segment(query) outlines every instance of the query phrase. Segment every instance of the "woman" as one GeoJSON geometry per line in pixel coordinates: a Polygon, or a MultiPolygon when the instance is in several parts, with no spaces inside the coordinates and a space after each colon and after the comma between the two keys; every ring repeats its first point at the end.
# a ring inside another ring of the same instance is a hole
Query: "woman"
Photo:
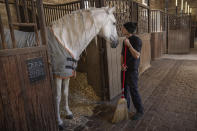
{"type": "Polygon", "coordinates": [[[144,112],[143,113],[143,108],[140,96],[138,90],[138,70],[140,62],[140,55],[142,44],[142,42],[140,38],[134,35],[134,31],[135,32],[137,27],[137,23],[129,22],[128,22],[123,25],[122,32],[123,34],[126,38],[123,43],[121,61],[122,66],[122,71],[126,71],[125,74],[125,88],[124,86],[125,92],[125,97],[127,100],[128,109],[130,110],[130,101],[129,92],[132,99],[132,101],[136,109],[136,113],[132,116],[132,120],[137,120],[141,117],[143,116],[144,112]],[[125,46],[125,44],[127,48],[125,49],[127,50],[126,55],[126,65],[124,65],[124,60],[125,46]]]}

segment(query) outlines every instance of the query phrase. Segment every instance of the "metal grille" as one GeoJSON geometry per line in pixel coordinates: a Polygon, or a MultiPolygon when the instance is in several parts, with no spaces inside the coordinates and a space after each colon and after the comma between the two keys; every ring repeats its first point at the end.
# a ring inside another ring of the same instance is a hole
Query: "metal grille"
{"type": "Polygon", "coordinates": [[[180,14],[182,15],[177,16],[179,15],[168,15],[169,19],[169,30],[173,30],[184,29],[189,29],[190,27],[190,16],[189,16],[186,14],[180,14]]]}
{"type": "Polygon", "coordinates": [[[132,5],[131,5],[132,3],[130,1],[126,0],[106,0],[105,3],[106,6],[113,7],[115,6],[116,7],[116,11],[114,13],[115,16],[117,21],[117,27],[118,35],[121,36],[122,36],[122,30],[121,32],[122,26],[123,24],[127,22],[131,21],[131,11],[132,7],[131,9],[132,5]]]}
{"type": "Polygon", "coordinates": [[[149,27],[147,26],[149,26],[148,22],[149,24],[148,19],[149,19],[148,16],[149,18],[148,9],[144,8],[140,6],[138,6],[138,31],[139,35],[141,33],[148,33],[149,28],[148,30],[149,27]]]}
{"type": "Polygon", "coordinates": [[[115,15],[117,22],[117,28],[119,36],[122,36],[122,32],[121,29],[123,24],[130,21],[138,23],[138,27],[137,32],[138,34],[143,33],[148,33],[149,31],[149,7],[144,6],[138,3],[134,2],[130,0],[105,0],[105,6],[113,7],[115,6],[116,8],[115,15]]]}
{"type": "Polygon", "coordinates": [[[151,10],[151,32],[157,32],[166,31],[166,26],[167,14],[162,11],[158,10],[151,10]]]}
{"type": "Polygon", "coordinates": [[[60,18],[66,14],[70,14],[73,10],[74,11],[81,9],[81,5],[80,1],[78,1],[74,2],[65,4],[51,5],[53,4],[45,4],[43,5],[44,7],[45,20],[47,25],[50,25],[50,23],[60,18]]]}

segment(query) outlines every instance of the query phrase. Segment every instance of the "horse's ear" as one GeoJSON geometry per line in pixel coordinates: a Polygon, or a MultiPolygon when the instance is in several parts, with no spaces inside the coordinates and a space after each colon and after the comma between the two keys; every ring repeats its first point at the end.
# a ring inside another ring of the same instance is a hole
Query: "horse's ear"
{"type": "Polygon", "coordinates": [[[102,7],[107,13],[109,9],[109,6],[105,6],[107,7],[102,7]]]}
{"type": "Polygon", "coordinates": [[[114,7],[110,8],[109,9],[108,11],[110,15],[111,14],[117,9],[114,7]]]}

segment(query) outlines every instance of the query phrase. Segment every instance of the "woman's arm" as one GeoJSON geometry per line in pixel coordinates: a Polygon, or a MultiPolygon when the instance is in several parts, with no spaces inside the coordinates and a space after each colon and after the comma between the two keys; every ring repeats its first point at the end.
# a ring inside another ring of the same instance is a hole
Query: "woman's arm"
{"type": "Polygon", "coordinates": [[[128,67],[126,67],[128,66],[124,64],[123,54],[122,56],[121,54],[121,69],[122,71],[126,71],[128,67]]]}
{"type": "Polygon", "coordinates": [[[129,40],[128,39],[124,39],[126,40],[124,41],[127,46],[129,49],[129,50],[134,58],[137,59],[139,59],[140,55],[140,52],[139,52],[132,47],[134,46],[131,45],[129,40]]]}
{"type": "Polygon", "coordinates": [[[121,55],[121,65],[125,64],[124,63],[123,59],[123,55],[121,55]]]}

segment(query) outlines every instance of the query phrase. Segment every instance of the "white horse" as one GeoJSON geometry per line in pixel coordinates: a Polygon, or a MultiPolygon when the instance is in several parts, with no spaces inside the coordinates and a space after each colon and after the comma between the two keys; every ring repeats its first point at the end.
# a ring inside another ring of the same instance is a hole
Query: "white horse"
{"type": "MultiPolygon", "coordinates": [[[[73,115],[69,108],[68,103],[69,82],[70,78],[75,73],[76,64],[79,59],[81,54],[88,45],[93,38],[98,35],[104,38],[111,43],[111,47],[113,48],[117,47],[118,43],[118,37],[116,27],[116,20],[113,14],[115,8],[102,7],[104,8],[95,8],[86,10],[82,10],[76,11],[68,15],[66,15],[58,20],[52,23],[51,27],[47,29],[47,36],[49,48],[49,52],[51,56],[53,71],[57,92],[56,99],[57,117],[59,126],[62,126],[63,122],[60,116],[60,107],[61,95],[62,83],[64,87],[65,104],[64,108],[67,114],[67,118],[72,118],[73,115]]],[[[14,32],[16,40],[17,46],[19,48],[35,46],[35,33],[31,32],[24,32],[15,30],[14,32]]],[[[11,48],[12,43],[9,30],[5,30],[6,41],[8,48],[11,48]]]]}
{"type": "MultiPolygon", "coordinates": [[[[79,60],[79,58],[81,54],[88,45],[93,38],[98,35],[104,38],[111,43],[111,48],[116,48],[118,44],[118,37],[116,27],[116,20],[113,14],[116,8],[112,8],[105,7],[101,8],[95,8],[93,9],[76,11],[69,15],[67,15],[57,21],[53,22],[52,29],[54,33],[57,38],[72,55],[75,60],[79,60]]],[[[57,103],[56,108],[57,106],[57,114],[58,124],[62,126],[63,122],[60,116],[60,107],[62,83],[64,86],[65,104],[64,109],[66,110],[67,116],[68,118],[72,118],[73,114],[70,110],[68,105],[68,101],[69,83],[70,78],[64,79],[56,77],[55,80],[56,87],[57,91],[56,101],[57,103]]]]}

